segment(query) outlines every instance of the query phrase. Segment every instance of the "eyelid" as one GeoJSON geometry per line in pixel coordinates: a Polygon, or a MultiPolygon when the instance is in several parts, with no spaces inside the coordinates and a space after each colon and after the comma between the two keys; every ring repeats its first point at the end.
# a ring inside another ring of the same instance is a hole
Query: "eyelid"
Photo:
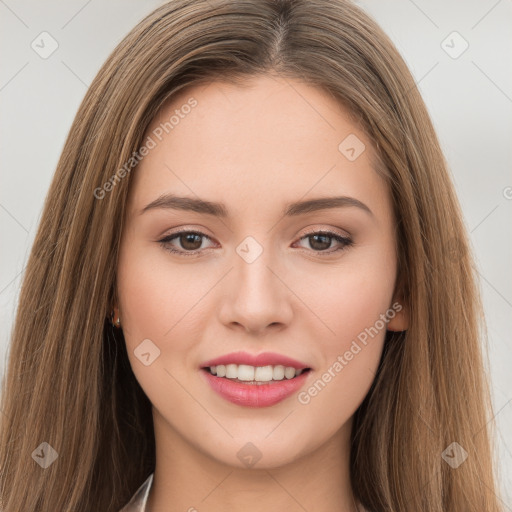
{"type": "Polygon", "coordinates": [[[347,238],[348,239],[352,237],[347,233],[344,233],[336,231],[335,228],[328,228],[314,227],[312,228],[308,228],[308,230],[302,234],[303,235],[299,238],[302,238],[308,235],[313,234],[322,233],[335,234],[343,238],[347,238]]]}

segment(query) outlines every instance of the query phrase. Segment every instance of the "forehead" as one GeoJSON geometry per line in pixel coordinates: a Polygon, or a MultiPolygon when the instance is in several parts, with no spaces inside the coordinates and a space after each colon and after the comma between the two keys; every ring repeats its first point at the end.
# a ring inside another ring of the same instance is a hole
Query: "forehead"
{"type": "Polygon", "coordinates": [[[148,128],[144,140],[149,136],[155,145],[137,166],[132,177],[132,203],[148,202],[160,194],[167,192],[210,199],[222,195],[226,203],[233,197],[233,207],[237,210],[250,202],[283,202],[296,200],[306,195],[352,195],[369,200],[371,195],[382,195],[385,184],[374,168],[375,153],[369,139],[354,122],[349,112],[337,101],[325,91],[299,81],[277,77],[264,76],[252,79],[242,86],[224,82],[217,82],[185,88],[163,106],[148,128]]]}

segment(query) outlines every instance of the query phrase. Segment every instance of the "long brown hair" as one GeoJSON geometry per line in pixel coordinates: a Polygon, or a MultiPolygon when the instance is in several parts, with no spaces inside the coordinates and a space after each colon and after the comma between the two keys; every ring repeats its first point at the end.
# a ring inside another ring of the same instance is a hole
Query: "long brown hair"
{"type": "Polygon", "coordinates": [[[131,173],[137,170],[125,166],[142,145],[147,127],[164,102],[184,87],[221,80],[242,84],[245,79],[270,72],[320,87],[350,110],[374,144],[381,161],[376,169],[386,175],[395,210],[399,265],[397,288],[409,309],[409,330],[401,333],[387,333],[381,364],[371,389],[354,418],[351,457],[351,478],[355,495],[370,511],[499,512],[491,431],[492,409],[480,342],[486,338],[470,248],[461,213],[434,129],[412,76],[388,36],[359,8],[344,0],[174,0],[156,9],[138,24],[113,51],[89,87],[70,130],[51,185],[23,279],[3,387],[0,444],[1,483],[0,504],[7,511],[118,511],[155,467],[155,450],[151,405],[132,373],[121,331],[114,331],[106,318],[115,299],[117,258],[131,173]],[[442,454],[454,441],[469,454],[457,469],[448,464],[442,454]],[[44,470],[36,459],[53,455],[58,458],[44,470]]]}

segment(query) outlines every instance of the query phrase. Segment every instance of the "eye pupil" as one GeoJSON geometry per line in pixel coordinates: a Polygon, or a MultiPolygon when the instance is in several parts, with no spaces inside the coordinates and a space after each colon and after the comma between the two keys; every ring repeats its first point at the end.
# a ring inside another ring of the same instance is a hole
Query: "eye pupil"
{"type": "Polygon", "coordinates": [[[180,236],[180,240],[181,244],[184,249],[192,250],[196,250],[200,248],[201,246],[201,236],[197,234],[193,233],[189,233],[181,235],[180,236]],[[199,245],[197,245],[197,241],[199,241],[199,245]],[[187,245],[190,243],[192,246],[187,245]],[[196,238],[195,243],[194,242],[194,238],[195,240],[196,238]]]}
{"type": "Polygon", "coordinates": [[[311,235],[309,236],[310,242],[311,243],[311,240],[315,240],[315,242],[319,239],[323,239],[323,242],[320,242],[320,247],[316,246],[315,248],[315,243],[310,244],[312,245],[310,246],[319,250],[324,250],[329,248],[331,244],[331,236],[323,234],[314,234],[316,235],[311,235]]]}

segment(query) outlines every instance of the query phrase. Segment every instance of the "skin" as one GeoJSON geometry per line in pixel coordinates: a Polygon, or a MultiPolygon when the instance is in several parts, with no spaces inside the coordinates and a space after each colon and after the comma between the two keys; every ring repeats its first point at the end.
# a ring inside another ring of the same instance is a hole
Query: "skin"
{"type": "MultiPolygon", "coordinates": [[[[249,88],[218,82],[184,90],[162,109],[149,128],[147,135],[193,97],[199,102],[144,158],[132,175],[118,266],[118,302],[114,311],[120,318],[134,374],[153,405],[157,458],[154,479],[147,507],[147,512],[190,511],[356,511],[349,478],[349,442],[353,414],[368,393],[380,360],[386,327],[380,330],[308,404],[300,403],[296,394],[273,406],[256,409],[232,404],[213,392],[200,373],[201,362],[241,349],[254,354],[272,351],[303,361],[312,368],[301,391],[310,388],[350,347],[352,342],[392,307],[396,280],[395,223],[388,186],[373,167],[373,149],[369,140],[340,105],[323,91],[295,80],[266,76],[251,79],[249,88]],[[230,215],[225,219],[194,212],[163,208],[139,211],[162,194],[170,193],[224,203],[230,215]],[[310,212],[294,217],[282,217],[286,203],[335,195],[352,196],[367,205],[373,214],[353,206],[310,212]],[[206,236],[197,240],[177,237],[166,245],[178,250],[200,253],[192,258],[171,253],[158,241],[181,228],[203,232],[206,236]],[[355,161],[349,161],[337,146],[350,134],[355,134],[367,147],[355,161]],[[235,251],[248,235],[262,245],[263,253],[250,264],[235,251]],[[161,351],[158,357],[146,367],[133,352],[147,338],[161,351]],[[333,238],[316,241],[305,235],[324,229],[351,238],[354,244],[345,248],[333,238]],[[261,457],[252,468],[236,455],[249,442],[261,457]]],[[[408,328],[405,306],[386,326],[390,331],[408,328]]]]}

